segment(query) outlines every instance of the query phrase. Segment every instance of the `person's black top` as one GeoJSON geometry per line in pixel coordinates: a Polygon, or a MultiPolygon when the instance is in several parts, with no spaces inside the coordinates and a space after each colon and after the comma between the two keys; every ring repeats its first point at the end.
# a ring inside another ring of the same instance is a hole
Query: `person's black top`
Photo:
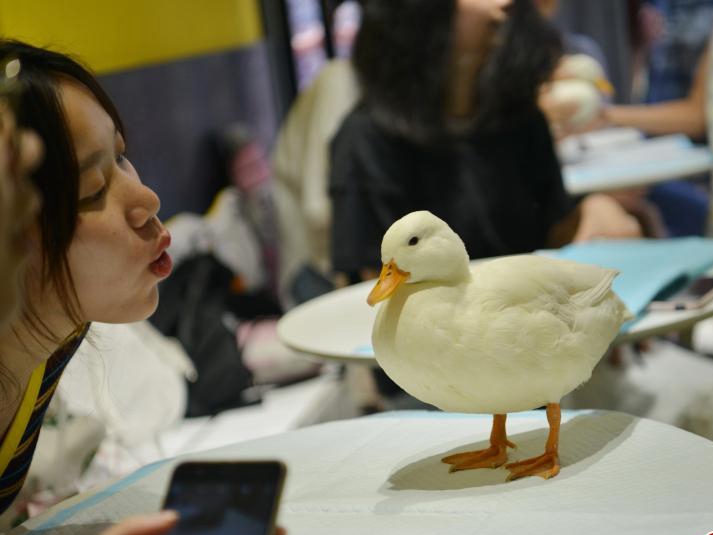
{"type": "Polygon", "coordinates": [[[362,107],[357,107],[344,121],[331,144],[330,185],[333,206],[332,221],[332,260],[335,271],[354,274],[364,267],[378,269],[381,265],[380,248],[383,235],[392,223],[409,212],[426,209],[446,221],[463,240],[471,258],[522,253],[545,247],[549,229],[573,209],[574,203],[565,191],[549,128],[543,115],[538,111],[497,131],[470,134],[443,147],[424,147],[386,133],[376,124],[362,107]]]}

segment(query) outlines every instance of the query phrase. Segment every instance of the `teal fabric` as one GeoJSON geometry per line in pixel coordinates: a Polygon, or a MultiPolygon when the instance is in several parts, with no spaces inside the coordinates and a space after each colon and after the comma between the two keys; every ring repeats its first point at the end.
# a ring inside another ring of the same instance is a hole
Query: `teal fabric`
{"type": "Polygon", "coordinates": [[[642,313],[650,301],[657,296],[664,297],[679,289],[689,281],[707,271],[713,264],[713,240],[696,237],[659,240],[610,240],[568,245],[555,252],[555,256],[580,262],[594,264],[619,270],[620,274],[614,281],[613,288],[634,315],[638,315],[642,313]]]}

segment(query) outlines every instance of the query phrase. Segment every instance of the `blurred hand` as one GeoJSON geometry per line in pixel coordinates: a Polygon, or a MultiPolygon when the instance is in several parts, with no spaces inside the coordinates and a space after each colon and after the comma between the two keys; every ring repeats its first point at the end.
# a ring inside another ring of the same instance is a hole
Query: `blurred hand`
{"type": "Polygon", "coordinates": [[[560,141],[568,136],[580,134],[597,130],[610,126],[610,123],[606,115],[607,106],[603,106],[597,114],[588,122],[577,125],[572,122],[573,117],[579,110],[579,106],[573,102],[561,102],[551,97],[544,88],[540,93],[538,103],[541,110],[544,114],[549,123],[552,135],[556,141],[560,141]]]}
{"type": "Polygon", "coordinates": [[[9,109],[6,102],[0,100],[0,173],[3,178],[16,180],[20,178],[24,179],[40,161],[42,154],[42,145],[39,137],[33,132],[17,128],[14,115],[9,109]]]}
{"type": "Polygon", "coordinates": [[[627,211],[646,199],[648,194],[649,188],[645,186],[641,186],[637,187],[632,187],[624,189],[607,192],[606,195],[607,195],[615,200],[627,211]]]}
{"type": "Polygon", "coordinates": [[[571,120],[578,111],[579,107],[575,102],[565,102],[559,101],[552,96],[550,89],[549,83],[541,89],[538,99],[538,105],[548,121],[553,136],[557,141],[571,134],[571,120]]]}
{"type": "Polygon", "coordinates": [[[173,511],[163,511],[159,513],[148,515],[132,517],[124,520],[101,533],[101,535],[160,535],[165,533],[172,529],[176,524],[178,520],[178,514],[173,511]]]}
{"type": "Polygon", "coordinates": [[[626,212],[622,206],[613,198],[604,194],[590,194],[582,201],[580,207],[580,221],[572,242],[578,242],[601,238],[623,239],[628,238],[639,238],[643,236],[643,232],[636,218],[626,212]]]}
{"type": "Polygon", "coordinates": [[[42,152],[42,145],[40,139],[35,133],[22,130],[17,128],[14,115],[10,110],[7,100],[0,98],[0,332],[4,329],[18,311],[19,299],[19,281],[25,261],[26,251],[22,244],[26,242],[26,235],[40,206],[39,196],[28,178],[29,173],[39,163],[42,152]]]}

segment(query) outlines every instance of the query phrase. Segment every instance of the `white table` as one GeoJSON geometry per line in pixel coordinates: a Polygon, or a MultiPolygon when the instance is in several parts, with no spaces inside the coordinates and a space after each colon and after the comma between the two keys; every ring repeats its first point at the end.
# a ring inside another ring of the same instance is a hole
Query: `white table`
{"type": "Polygon", "coordinates": [[[560,146],[560,152],[569,153],[569,158],[577,161],[563,164],[563,179],[567,191],[572,194],[582,194],[599,191],[605,191],[652,185],[661,182],[685,178],[711,172],[713,165],[713,155],[707,146],[693,145],[689,139],[682,135],[662,136],[646,139],[634,130],[621,128],[594,132],[567,139],[561,143],[566,146],[560,146]]]}
{"type": "MultiPolygon", "coordinates": [[[[355,285],[333,291],[296,307],[284,315],[278,322],[278,334],[282,342],[293,350],[305,355],[340,361],[376,365],[371,344],[371,333],[378,306],[370,307],[366,301],[368,294],[376,281],[366,281],[355,285]]],[[[713,302],[701,310],[649,312],[627,331],[621,333],[617,339],[619,343],[635,341],[644,338],[687,329],[703,319],[713,316],[713,302]]]]}
{"type": "MultiPolygon", "coordinates": [[[[713,478],[713,442],[660,423],[617,412],[564,412],[560,443],[561,473],[549,481],[534,477],[506,483],[507,472],[504,468],[463,471],[451,474],[440,459],[444,454],[485,446],[491,423],[490,416],[419,412],[394,413],[330,423],[241,443],[190,457],[212,459],[282,459],[288,464],[288,476],[278,522],[292,535],[468,534],[509,535],[516,533],[559,535],[572,533],[646,535],[681,533],[704,534],[713,529],[710,489],[713,478]]],[[[58,535],[95,532],[124,516],[158,510],[171,472],[177,460],[147,466],[121,481],[63,503],[22,525],[11,533],[58,535]]],[[[514,461],[541,453],[547,430],[543,412],[533,411],[508,416],[508,437],[519,446],[509,456],[514,461]]]]}

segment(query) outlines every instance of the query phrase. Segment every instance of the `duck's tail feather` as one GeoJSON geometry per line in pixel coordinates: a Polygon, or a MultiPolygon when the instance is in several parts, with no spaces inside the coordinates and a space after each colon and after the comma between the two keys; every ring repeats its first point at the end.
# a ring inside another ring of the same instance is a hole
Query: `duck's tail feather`
{"type": "Polygon", "coordinates": [[[603,278],[599,281],[597,285],[576,294],[572,298],[573,302],[582,307],[589,307],[594,306],[602,302],[609,294],[614,279],[619,273],[619,271],[612,269],[606,269],[603,278]]]}

